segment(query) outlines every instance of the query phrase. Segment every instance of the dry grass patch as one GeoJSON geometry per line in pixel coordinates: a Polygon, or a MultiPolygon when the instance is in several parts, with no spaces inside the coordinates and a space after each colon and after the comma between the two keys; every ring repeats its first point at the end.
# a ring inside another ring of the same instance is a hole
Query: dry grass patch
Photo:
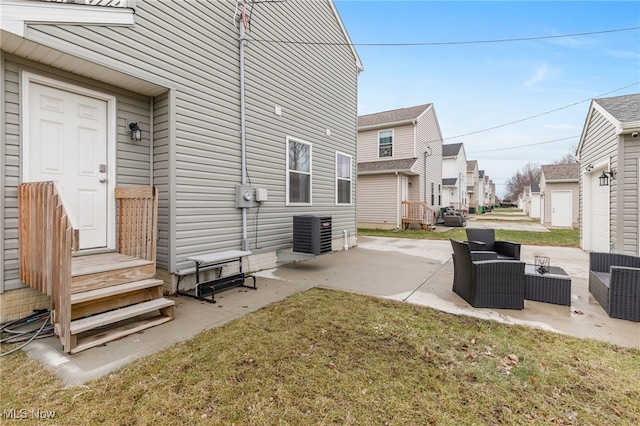
{"type": "Polygon", "coordinates": [[[90,382],[85,387],[63,388],[54,377],[21,354],[2,359],[2,409],[37,408],[56,412],[56,423],[68,425],[110,424],[250,424],[261,425],[286,424],[495,424],[640,424],[640,351],[534,330],[465,317],[457,317],[426,308],[370,297],[314,288],[277,303],[133,364],[104,378],[90,382]]]}

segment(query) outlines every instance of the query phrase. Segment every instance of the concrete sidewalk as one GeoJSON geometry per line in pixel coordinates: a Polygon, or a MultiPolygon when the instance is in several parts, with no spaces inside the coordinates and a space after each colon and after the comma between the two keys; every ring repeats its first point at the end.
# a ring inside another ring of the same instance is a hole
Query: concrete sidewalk
{"type": "Polygon", "coordinates": [[[525,310],[474,309],[451,290],[453,279],[453,266],[451,260],[451,244],[447,241],[415,240],[387,238],[358,237],[358,246],[344,252],[339,252],[257,273],[257,291],[240,288],[225,291],[216,295],[217,305],[182,297],[176,297],[176,320],[74,355],[64,354],[57,337],[35,341],[25,348],[29,356],[38,360],[54,372],[68,385],[76,385],[109,373],[139,358],[155,353],[176,343],[193,337],[200,332],[220,325],[294,294],[315,286],[387,298],[429,307],[458,315],[465,315],[498,321],[509,324],[521,324],[584,338],[589,338],[629,347],[640,347],[640,324],[623,320],[611,319],[588,292],[588,255],[580,249],[527,246],[522,247],[522,260],[532,264],[535,255],[542,254],[551,258],[551,264],[563,267],[572,278],[572,307],[525,301],[525,310]]]}

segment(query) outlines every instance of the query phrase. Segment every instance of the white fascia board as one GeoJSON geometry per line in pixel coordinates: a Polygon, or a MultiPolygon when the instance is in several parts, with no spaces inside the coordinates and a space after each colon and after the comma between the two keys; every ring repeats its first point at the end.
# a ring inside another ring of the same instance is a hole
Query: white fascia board
{"type": "Polygon", "coordinates": [[[364,131],[378,129],[383,129],[390,128],[407,125],[415,125],[415,119],[404,120],[400,121],[384,123],[358,127],[358,131],[364,131]]]}
{"type": "Polygon", "coordinates": [[[37,1],[11,0],[0,0],[1,29],[24,38],[26,25],[30,23],[46,24],[99,25],[129,26],[134,25],[134,9],[118,7],[109,7],[37,1]]]}
{"type": "Polygon", "coordinates": [[[640,121],[632,121],[634,122],[630,122],[620,123],[617,130],[619,134],[635,132],[640,131],[640,121]]]}

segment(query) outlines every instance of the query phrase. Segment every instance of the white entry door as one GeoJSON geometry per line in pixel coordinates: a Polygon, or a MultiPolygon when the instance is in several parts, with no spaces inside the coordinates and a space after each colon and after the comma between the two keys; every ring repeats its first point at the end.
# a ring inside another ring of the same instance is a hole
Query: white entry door
{"type": "Polygon", "coordinates": [[[80,229],[80,249],[108,247],[108,187],[106,183],[107,175],[107,101],[37,83],[31,82],[29,86],[28,111],[28,139],[25,151],[25,181],[44,181],[55,180],[59,182],[80,229]]]}
{"type": "Polygon", "coordinates": [[[571,191],[552,191],[551,196],[551,223],[552,227],[572,227],[572,195],[571,191]]]}

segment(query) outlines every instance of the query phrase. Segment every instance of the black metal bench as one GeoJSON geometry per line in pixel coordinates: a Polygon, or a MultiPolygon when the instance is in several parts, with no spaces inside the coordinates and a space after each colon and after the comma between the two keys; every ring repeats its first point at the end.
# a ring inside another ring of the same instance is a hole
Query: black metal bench
{"type": "Polygon", "coordinates": [[[196,298],[211,303],[216,303],[215,298],[215,293],[227,289],[237,287],[244,287],[252,289],[257,289],[255,276],[246,274],[242,270],[242,259],[247,256],[251,255],[251,251],[235,250],[230,250],[221,252],[187,257],[187,260],[195,262],[195,267],[181,270],[176,274],[179,276],[177,289],[176,290],[177,294],[196,298]],[[182,277],[195,272],[196,278],[196,284],[192,294],[179,289],[179,284],[182,277]],[[234,262],[239,262],[239,272],[229,276],[221,277],[222,269],[225,265],[228,265],[234,262]],[[214,279],[200,282],[200,273],[212,269],[218,269],[218,277],[214,279]],[[248,278],[254,282],[251,286],[246,284],[248,278]],[[210,299],[206,297],[210,295],[210,299]]]}

